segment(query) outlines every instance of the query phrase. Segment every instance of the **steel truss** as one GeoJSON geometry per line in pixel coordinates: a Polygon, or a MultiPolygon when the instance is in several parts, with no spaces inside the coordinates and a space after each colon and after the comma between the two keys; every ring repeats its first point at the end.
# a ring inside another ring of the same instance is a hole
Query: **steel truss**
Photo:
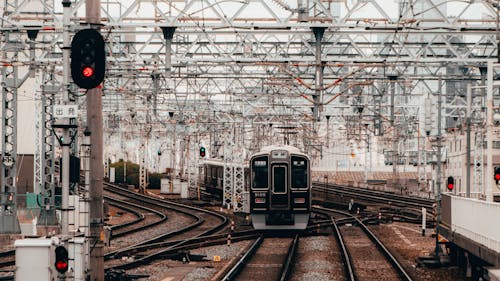
{"type": "Polygon", "coordinates": [[[242,143],[242,134],[237,132],[239,127],[235,124],[226,128],[223,156],[224,156],[223,185],[223,206],[230,208],[236,212],[243,212],[244,202],[243,203],[244,183],[244,162],[245,152],[242,143]]]}
{"type": "MultiPolygon", "coordinates": [[[[328,114],[331,124],[344,125],[357,115],[352,108],[364,107],[362,122],[374,121],[367,129],[390,133],[394,129],[389,121],[388,77],[397,75],[395,115],[397,128],[411,128],[414,120],[423,124],[423,97],[434,94],[439,78],[446,84],[446,105],[445,120],[461,119],[465,110],[462,79],[477,80],[483,79],[478,69],[496,58],[497,50],[496,35],[497,9],[495,1],[485,0],[462,2],[435,0],[401,1],[397,7],[382,0],[323,1],[319,0],[275,1],[251,0],[238,2],[206,0],[166,1],[154,0],[102,2],[103,30],[107,43],[107,75],[105,83],[104,112],[122,117],[135,112],[138,125],[151,124],[160,132],[165,126],[165,120],[170,120],[169,112],[174,112],[177,124],[198,124],[200,129],[231,123],[240,117],[250,133],[248,139],[257,138],[262,145],[275,142],[282,138],[275,129],[269,130],[269,124],[295,126],[300,146],[315,147],[319,158],[322,144],[314,131],[312,106],[321,105],[320,129],[328,114]],[[312,28],[324,28],[318,67],[315,35],[312,28]],[[318,69],[322,70],[322,83],[317,85],[318,69]],[[171,39],[162,31],[169,27],[171,39]],[[315,98],[320,90],[322,99],[315,98]],[[146,118],[149,111],[152,115],[151,119],[146,118]]],[[[2,49],[3,64],[8,61],[19,67],[54,67],[55,80],[61,81],[62,34],[63,30],[61,8],[52,1],[4,0],[1,36],[17,37],[18,56],[11,56],[6,48],[2,49]],[[35,45],[26,40],[29,31],[36,31],[46,37],[35,45]]],[[[77,31],[84,19],[84,0],[72,1],[70,33],[77,31]]],[[[457,122],[447,121],[447,126],[455,126],[457,122]]],[[[73,89],[72,95],[80,94],[73,89]]],[[[8,81],[4,74],[2,82],[8,81]]]]}
{"type": "Polygon", "coordinates": [[[39,225],[57,225],[55,197],[55,137],[52,130],[52,126],[54,121],[53,116],[53,108],[55,101],[55,97],[60,88],[59,84],[54,79],[54,67],[47,67],[42,72],[40,83],[34,85],[39,85],[41,89],[38,110],[40,110],[36,116],[36,120],[35,129],[39,137],[35,146],[35,168],[39,167],[40,169],[35,170],[35,193],[41,195],[41,209],[39,221],[39,225]]]}
{"type": "Polygon", "coordinates": [[[189,198],[199,198],[199,175],[200,177],[199,168],[199,158],[198,151],[199,147],[198,142],[196,136],[189,136],[188,147],[186,158],[188,163],[187,164],[187,174],[188,190],[188,194],[189,198]]]}

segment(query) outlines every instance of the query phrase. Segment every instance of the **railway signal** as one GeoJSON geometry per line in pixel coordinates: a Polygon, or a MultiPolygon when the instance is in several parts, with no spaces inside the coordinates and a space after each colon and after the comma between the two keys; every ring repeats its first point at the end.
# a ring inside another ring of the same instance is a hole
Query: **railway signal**
{"type": "Polygon", "coordinates": [[[494,167],[494,178],[496,182],[497,186],[500,182],[500,166],[496,166],[498,167],[494,167]]]}
{"type": "Polygon", "coordinates": [[[447,180],[447,187],[449,191],[452,191],[454,188],[454,178],[450,176],[449,176],[447,180]]]}
{"type": "Polygon", "coordinates": [[[204,158],[206,155],[206,151],[205,147],[201,146],[203,147],[200,147],[200,157],[204,158]]]}
{"type": "Polygon", "coordinates": [[[76,33],[71,44],[71,74],[74,82],[81,88],[90,89],[97,87],[103,81],[105,73],[105,47],[104,40],[100,33],[93,29],[83,29],[76,33]]]}
{"type": "Polygon", "coordinates": [[[61,274],[63,274],[67,272],[69,264],[68,263],[68,253],[67,249],[63,246],[57,246],[55,250],[55,267],[57,271],[61,274]]]}

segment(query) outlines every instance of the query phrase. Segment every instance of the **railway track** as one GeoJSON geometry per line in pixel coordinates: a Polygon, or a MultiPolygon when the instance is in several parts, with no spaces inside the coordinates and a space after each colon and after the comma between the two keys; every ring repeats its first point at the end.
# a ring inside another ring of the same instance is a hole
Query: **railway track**
{"type": "Polygon", "coordinates": [[[114,239],[133,233],[146,229],[153,227],[167,220],[167,216],[163,212],[150,208],[137,204],[129,202],[116,199],[109,196],[104,196],[105,201],[114,206],[124,210],[135,215],[136,219],[131,221],[116,225],[111,226],[112,234],[111,238],[114,239]],[[158,219],[150,219],[146,220],[146,215],[144,215],[144,212],[156,217],[158,219]],[[139,210],[143,212],[137,211],[139,210]]]}
{"type": "MultiPolygon", "coordinates": [[[[130,203],[118,203],[118,200],[114,200],[113,198],[106,198],[107,201],[116,201],[109,203],[117,208],[118,208],[135,215],[136,219],[122,224],[118,224],[111,227],[113,232],[117,230],[126,229],[123,231],[121,231],[113,235],[116,237],[122,236],[134,231],[131,229],[127,230],[126,228],[129,227],[137,229],[142,228],[135,226],[144,220],[144,215],[139,212],[128,207],[127,205],[133,205],[130,203]]],[[[15,250],[9,250],[7,251],[0,252],[0,269],[4,269],[11,266],[15,266],[15,250]]],[[[137,206],[138,209],[142,208],[142,206],[137,206]]]]}
{"type": "Polygon", "coordinates": [[[385,246],[368,228],[360,219],[346,212],[320,207],[315,207],[314,210],[321,213],[327,213],[350,217],[356,222],[348,227],[345,219],[341,222],[333,219],[336,238],[343,252],[346,276],[346,280],[413,280],[410,276],[399,262],[385,246]]]}
{"type": "Polygon", "coordinates": [[[0,252],[0,269],[16,265],[15,264],[15,250],[10,250],[6,251],[0,252]]]}
{"type": "Polygon", "coordinates": [[[373,202],[387,205],[408,207],[420,209],[423,207],[432,210],[435,201],[428,199],[406,196],[385,192],[360,188],[356,188],[340,185],[319,183],[317,182],[312,184],[313,191],[324,194],[325,198],[332,195],[354,198],[358,201],[360,200],[368,202],[373,202]]]}
{"type": "Polygon", "coordinates": [[[299,239],[299,235],[295,234],[293,238],[266,237],[262,235],[254,242],[246,252],[236,263],[221,280],[279,280],[281,281],[288,280],[295,255],[299,239]]]}
{"type": "Polygon", "coordinates": [[[434,200],[398,195],[391,193],[361,188],[356,188],[332,184],[326,185],[322,183],[313,184],[314,196],[315,200],[322,203],[337,205],[338,207],[348,209],[350,202],[354,202],[351,212],[359,209],[363,209],[368,205],[373,212],[375,216],[379,213],[384,217],[394,221],[401,221],[420,224],[422,221],[422,208],[426,209],[429,216],[427,218],[427,227],[435,227],[435,221],[433,220],[434,206],[434,200]]]}
{"type": "Polygon", "coordinates": [[[191,238],[210,235],[222,230],[228,223],[227,217],[214,212],[161,199],[137,193],[132,193],[126,189],[112,185],[105,184],[105,190],[115,193],[130,200],[140,201],[143,204],[148,204],[153,206],[157,209],[167,209],[193,218],[193,222],[187,225],[140,242],[134,244],[125,248],[110,252],[104,256],[108,260],[106,270],[129,269],[148,264],[169,254],[174,250],[182,246],[191,238]],[[177,239],[176,243],[167,246],[163,243],[168,239],[177,239]]]}

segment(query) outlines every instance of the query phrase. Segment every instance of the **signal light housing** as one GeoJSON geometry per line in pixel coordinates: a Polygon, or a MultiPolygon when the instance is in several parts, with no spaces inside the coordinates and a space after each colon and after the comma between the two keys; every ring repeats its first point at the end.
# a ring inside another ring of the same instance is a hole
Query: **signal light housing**
{"type": "Polygon", "coordinates": [[[67,249],[63,246],[57,246],[55,250],[55,268],[58,272],[62,274],[66,273],[69,267],[68,258],[68,253],[67,249]]]}
{"type": "Polygon", "coordinates": [[[204,158],[206,155],[206,151],[205,147],[200,147],[200,157],[204,158]]]}
{"type": "Polygon", "coordinates": [[[450,192],[451,191],[454,189],[454,178],[450,176],[449,176],[447,180],[447,188],[450,192]]]}
{"type": "Polygon", "coordinates": [[[497,185],[500,183],[500,167],[498,166],[496,167],[494,167],[494,179],[497,185]]]}
{"type": "Polygon", "coordinates": [[[103,82],[105,74],[105,45],[104,40],[100,33],[93,29],[83,29],[76,33],[71,44],[71,74],[74,82],[80,87],[86,89],[91,89],[96,87],[103,82]]]}

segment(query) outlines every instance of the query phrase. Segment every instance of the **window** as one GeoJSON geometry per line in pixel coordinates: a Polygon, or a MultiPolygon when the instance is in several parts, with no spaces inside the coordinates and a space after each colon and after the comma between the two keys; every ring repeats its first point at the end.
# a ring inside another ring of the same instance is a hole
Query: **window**
{"type": "MultiPolygon", "coordinates": [[[[495,149],[500,149],[500,141],[492,141],[492,148],[495,149]]],[[[487,149],[487,143],[485,140],[483,143],[483,148],[486,149],[487,149]]]]}
{"type": "Polygon", "coordinates": [[[267,156],[262,156],[264,157],[258,157],[252,160],[252,188],[268,188],[268,161],[267,156]]]}
{"type": "Polygon", "coordinates": [[[307,159],[303,157],[293,156],[291,158],[291,187],[294,188],[307,188],[308,186],[308,163],[307,159]]]}
{"type": "Polygon", "coordinates": [[[286,166],[274,166],[273,169],[273,192],[276,193],[286,193],[286,166]]]}

